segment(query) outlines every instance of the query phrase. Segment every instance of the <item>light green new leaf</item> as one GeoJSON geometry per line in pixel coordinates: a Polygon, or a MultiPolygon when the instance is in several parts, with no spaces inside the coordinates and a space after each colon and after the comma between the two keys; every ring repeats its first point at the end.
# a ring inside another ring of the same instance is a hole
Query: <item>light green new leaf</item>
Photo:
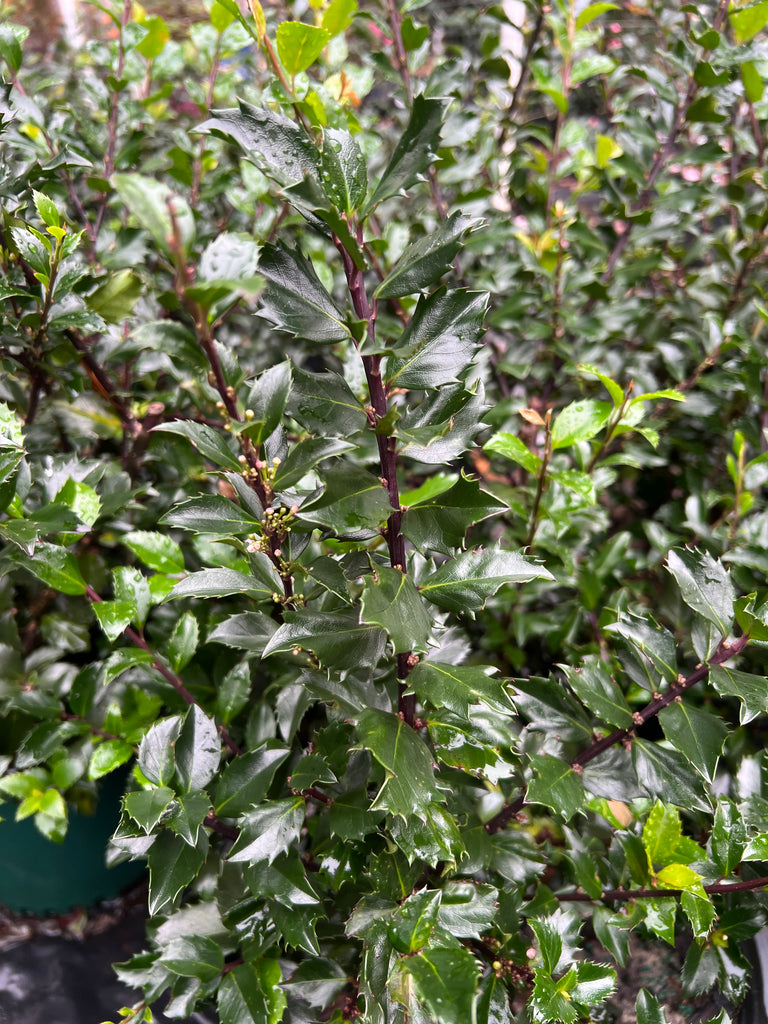
{"type": "Polygon", "coordinates": [[[240,819],[240,833],[229,855],[229,860],[233,862],[241,862],[253,865],[265,863],[270,865],[279,854],[286,852],[299,835],[305,816],[305,803],[301,796],[265,803],[244,814],[240,819]]]}
{"type": "Polygon", "coordinates": [[[498,454],[521,466],[532,475],[537,475],[541,467],[542,461],[540,457],[531,452],[525,444],[516,436],[509,432],[499,432],[491,437],[483,446],[484,451],[498,454]]]}
{"type": "Polygon", "coordinates": [[[768,23],[768,0],[759,0],[759,2],[748,3],[737,6],[733,4],[730,5],[729,17],[737,42],[743,44],[753,39],[768,23]]]}
{"type": "Polygon", "coordinates": [[[413,814],[423,819],[431,802],[445,802],[435,782],[431,756],[427,746],[408,724],[394,714],[370,708],[360,714],[357,727],[357,733],[360,745],[370,751],[374,757],[386,770],[387,778],[372,805],[372,809],[381,809],[403,817],[413,814]]]}
{"type": "Polygon", "coordinates": [[[535,579],[555,579],[545,567],[528,561],[517,552],[506,551],[498,547],[464,552],[455,558],[447,560],[439,569],[420,584],[419,589],[423,596],[442,607],[455,612],[477,611],[483,608],[488,598],[492,596],[505,584],[528,582],[535,579]]]}
{"type": "Polygon", "coordinates": [[[608,11],[618,9],[618,5],[613,3],[605,2],[599,2],[588,5],[578,16],[576,22],[576,29],[579,30],[585,27],[597,18],[608,11]]]}
{"type": "Polygon", "coordinates": [[[424,602],[411,579],[401,570],[381,566],[376,573],[365,577],[361,601],[360,617],[362,622],[381,626],[388,634],[396,653],[413,651],[418,652],[426,651],[432,628],[432,621],[424,602]]]}
{"type": "Polygon", "coordinates": [[[612,403],[593,400],[579,400],[565,407],[555,418],[552,425],[551,442],[553,450],[573,445],[590,439],[600,432],[607,422],[612,410],[612,403]]]}
{"type": "Polygon", "coordinates": [[[86,591],[86,583],[83,578],[75,555],[60,546],[40,541],[36,546],[32,557],[22,556],[20,552],[14,552],[12,556],[15,562],[53,589],[63,594],[74,595],[83,595],[86,591]]]}
{"type": "Polygon", "coordinates": [[[291,78],[310,67],[319,56],[331,37],[327,30],[300,21],[287,21],[278,26],[276,34],[277,49],[280,60],[291,78]]]}
{"type": "Polygon", "coordinates": [[[181,616],[175,626],[169,640],[169,659],[172,667],[177,673],[183,670],[195,654],[199,639],[199,625],[193,613],[188,611],[181,616]]]}
{"type": "Polygon", "coordinates": [[[157,572],[172,574],[183,573],[185,567],[183,554],[178,543],[165,534],[151,531],[131,531],[122,537],[122,542],[147,566],[157,572]]]}

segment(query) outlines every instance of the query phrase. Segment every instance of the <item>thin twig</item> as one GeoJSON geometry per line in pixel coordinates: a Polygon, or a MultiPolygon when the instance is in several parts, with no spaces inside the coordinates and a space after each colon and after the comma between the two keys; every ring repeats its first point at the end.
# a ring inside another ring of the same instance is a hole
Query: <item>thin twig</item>
{"type": "MultiPolygon", "coordinates": [[[[555,894],[555,898],[561,902],[598,902],[602,900],[614,900],[623,901],[648,898],[655,899],[681,895],[687,890],[659,887],[657,888],[629,890],[619,889],[605,891],[598,897],[592,897],[584,893],[579,892],[555,894]]],[[[709,895],[727,895],[732,892],[743,892],[768,887],[768,875],[754,879],[731,883],[725,882],[716,883],[703,886],[704,891],[709,895]]]]}

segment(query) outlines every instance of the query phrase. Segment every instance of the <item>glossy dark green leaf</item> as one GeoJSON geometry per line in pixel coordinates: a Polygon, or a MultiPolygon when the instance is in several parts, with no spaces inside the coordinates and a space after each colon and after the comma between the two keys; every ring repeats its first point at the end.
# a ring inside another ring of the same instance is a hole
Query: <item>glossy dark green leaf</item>
{"type": "Polygon", "coordinates": [[[364,429],[368,423],[363,406],[357,399],[344,379],[335,373],[312,373],[293,366],[293,385],[288,404],[289,411],[305,428],[319,434],[330,434],[348,437],[364,429]]]}
{"type": "Polygon", "coordinates": [[[173,790],[166,786],[158,786],[145,790],[141,790],[127,794],[124,803],[126,812],[148,833],[152,832],[163,816],[166,810],[174,798],[173,790]]]}
{"type": "Polygon", "coordinates": [[[222,772],[215,792],[214,805],[217,814],[221,817],[236,817],[248,811],[263,801],[266,796],[277,768],[284,762],[290,751],[275,740],[268,740],[266,744],[252,751],[248,751],[232,760],[222,772]]]}
{"type": "Polygon", "coordinates": [[[735,596],[729,574],[720,562],[707,553],[688,549],[677,549],[670,552],[667,558],[667,567],[677,581],[683,600],[696,612],[715,625],[722,636],[728,635],[733,622],[733,608],[735,596]]]}
{"type": "Polygon", "coordinates": [[[322,1009],[331,1004],[347,984],[347,974],[336,962],[317,956],[301,963],[288,980],[283,983],[283,988],[289,993],[304,1000],[312,1006],[322,1009]]]}
{"type": "Polygon", "coordinates": [[[259,600],[271,600],[274,593],[279,593],[282,589],[279,579],[276,575],[275,585],[270,589],[254,577],[232,569],[218,568],[214,569],[206,569],[191,573],[173,587],[166,600],[174,600],[186,597],[213,598],[241,594],[259,600]]]}
{"type": "Polygon", "coordinates": [[[520,712],[540,731],[548,732],[553,728],[559,738],[578,741],[582,744],[589,743],[592,738],[592,729],[590,719],[559,682],[551,678],[547,679],[533,677],[529,679],[514,679],[513,684],[514,694],[513,699],[520,712]]]}
{"type": "Polygon", "coordinates": [[[204,863],[208,849],[208,840],[206,834],[202,833],[197,847],[191,847],[180,837],[167,830],[162,830],[150,849],[148,855],[150,877],[148,906],[151,915],[170,912],[184,889],[194,880],[204,863]]]}
{"type": "Polygon", "coordinates": [[[383,655],[387,638],[386,633],[378,627],[359,622],[357,615],[353,613],[325,613],[302,609],[286,613],[284,622],[264,648],[264,658],[276,653],[291,653],[296,649],[305,649],[313,652],[322,666],[332,667],[336,669],[375,666],[383,655]]]}
{"type": "Polygon", "coordinates": [[[632,755],[639,785],[651,796],[684,808],[695,808],[707,812],[711,810],[709,802],[705,797],[700,777],[689,765],[685,758],[676,751],[669,751],[658,744],[637,738],[632,742],[632,755]]]}
{"type": "MultiPolygon", "coordinates": [[[[375,299],[390,299],[412,294],[422,290],[439,279],[449,268],[461,245],[462,239],[471,223],[457,212],[430,234],[410,244],[387,276],[375,290],[374,295],[375,299]]],[[[483,309],[486,304],[481,292],[479,300],[483,309]]]]}
{"type": "Polygon", "coordinates": [[[597,656],[585,659],[578,668],[562,666],[570,687],[581,701],[602,720],[620,728],[633,728],[632,712],[607,667],[597,656]]]}
{"type": "Polygon", "coordinates": [[[170,526],[189,530],[197,533],[221,536],[235,536],[261,532],[261,522],[255,519],[233,502],[219,495],[206,495],[196,498],[189,499],[177,505],[163,516],[160,522],[170,526]]]}
{"type": "Polygon", "coordinates": [[[298,250],[290,250],[283,245],[266,244],[262,253],[259,270],[268,282],[261,303],[261,314],[277,328],[308,341],[327,343],[349,340],[351,336],[343,315],[320,281],[310,261],[298,250]]]}
{"type": "Polygon", "coordinates": [[[420,298],[414,313],[396,344],[392,346],[396,354],[387,359],[386,376],[389,386],[419,389],[431,389],[460,380],[471,366],[474,354],[480,339],[487,305],[487,296],[483,293],[462,290],[447,292],[442,288],[429,296],[420,298]]]}
{"type": "Polygon", "coordinates": [[[426,651],[432,628],[432,620],[425,604],[412,580],[402,570],[379,567],[374,575],[366,576],[361,597],[360,617],[362,622],[379,626],[386,631],[396,653],[412,651],[421,652],[426,651]]]}
{"type": "Polygon", "coordinates": [[[712,857],[722,876],[729,877],[741,860],[747,843],[747,831],[742,816],[736,803],[724,796],[719,796],[709,842],[712,857]]]}
{"type": "Polygon", "coordinates": [[[342,212],[351,215],[364,199],[367,188],[367,171],[365,161],[359,146],[353,136],[348,132],[333,128],[324,130],[322,151],[320,157],[320,182],[329,200],[342,212]]]}
{"type": "Polygon", "coordinates": [[[728,731],[723,721],[710,712],[693,706],[688,701],[673,702],[661,711],[658,717],[668,741],[682,754],[687,758],[708,782],[712,782],[728,731]]]}
{"type": "Polygon", "coordinates": [[[276,469],[273,486],[276,491],[295,486],[306,474],[324,460],[340,454],[354,447],[352,444],[337,438],[309,438],[299,442],[290,449],[287,457],[276,469]]]}
{"type": "Polygon", "coordinates": [[[135,607],[132,601],[101,601],[93,604],[93,611],[100,625],[108,639],[113,642],[121,635],[130,624],[133,618],[135,607]]]}
{"type": "Polygon", "coordinates": [[[468,388],[461,385],[448,385],[434,392],[428,392],[419,405],[407,412],[397,424],[396,429],[399,445],[399,452],[418,462],[442,466],[454,460],[471,445],[473,439],[482,427],[480,419],[486,407],[484,389],[479,379],[468,388]]]}
{"type": "Polygon", "coordinates": [[[164,966],[175,974],[185,977],[197,978],[204,982],[212,980],[220,974],[224,965],[223,953],[219,944],[207,936],[192,935],[174,937],[163,950],[161,960],[164,966]]]}
{"type": "Polygon", "coordinates": [[[434,160],[439,142],[446,102],[442,99],[427,98],[419,94],[414,100],[408,124],[371,198],[369,206],[373,208],[384,200],[410,187],[420,179],[434,160]]]}
{"type": "Polygon", "coordinates": [[[730,667],[722,666],[713,666],[710,670],[710,679],[716,691],[722,696],[735,696],[741,701],[740,722],[744,724],[751,721],[755,718],[768,712],[768,681],[766,677],[744,672],[730,667]]]}
{"type": "Polygon", "coordinates": [[[247,402],[246,420],[248,424],[246,434],[256,447],[269,437],[278,425],[284,412],[290,391],[292,380],[292,370],[290,362],[282,362],[265,370],[251,386],[247,402]]]}
{"type": "Polygon", "coordinates": [[[407,818],[396,817],[389,826],[390,835],[411,864],[423,862],[435,866],[440,862],[446,865],[456,865],[464,855],[465,849],[455,818],[442,807],[432,803],[421,818],[414,815],[407,818]]]}
{"type": "Polygon", "coordinates": [[[586,798],[583,784],[580,778],[570,765],[558,758],[547,755],[533,755],[530,760],[535,773],[528,785],[526,796],[527,801],[533,803],[541,803],[551,808],[568,821],[585,804],[586,798]]]}
{"type": "Polygon", "coordinates": [[[637,653],[634,658],[631,674],[634,681],[652,692],[658,689],[659,679],[666,679],[669,683],[677,681],[677,651],[674,637],[668,630],[661,626],[649,615],[640,616],[631,614],[623,614],[618,621],[609,625],[607,630],[618,635],[628,642],[637,653]]]}
{"type": "Polygon", "coordinates": [[[362,531],[377,530],[392,512],[387,493],[378,478],[364,470],[349,466],[344,465],[329,469],[325,474],[326,492],[302,507],[300,515],[302,519],[334,531],[341,535],[358,533],[362,531]]]}
{"type": "Polygon", "coordinates": [[[278,960],[262,958],[238,965],[224,977],[217,994],[217,1007],[221,1024],[280,1024],[286,1007],[286,997],[281,987],[282,973],[278,960]]]}
{"type": "Polygon", "coordinates": [[[436,782],[428,748],[409,725],[396,715],[373,709],[367,709],[360,714],[357,727],[357,733],[360,745],[369,750],[386,771],[387,777],[371,808],[380,809],[405,817],[413,813],[423,818],[430,803],[443,801],[436,782]]]}
{"type": "Polygon", "coordinates": [[[240,833],[229,855],[229,860],[254,865],[263,863],[271,864],[278,855],[287,851],[294,841],[298,839],[305,815],[305,804],[301,796],[268,802],[245,813],[240,819],[240,833]]]}
{"type": "Polygon", "coordinates": [[[215,776],[221,756],[221,743],[215,722],[205,714],[199,706],[193,705],[186,714],[178,737],[175,743],[175,753],[176,773],[179,781],[186,791],[203,789],[215,776]]]}
{"type": "Polygon", "coordinates": [[[245,612],[231,616],[218,624],[211,632],[208,637],[208,641],[223,644],[235,648],[261,654],[269,640],[277,630],[277,624],[268,616],[260,612],[245,612]]]}
{"type": "Polygon", "coordinates": [[[173,779],[175,772],[174,746],[181,730],[182,722],[181,716],[177,715],[170,718],[163,719],[151,726],[145,734],[139,746],[138,761],[139,767],[146,778],[159,785],[165,785],[173,779]]]}
{"type": "Polygon", "coordinates": [[[553,579],[552,574],[542,566],[526,560],[521,554],[496,547],[484,550],[480,549],[465,552],[452,559],[447,560],[435,573],[427,577],[420,583],[419,590],[424,597],[442,607],[455,612],[476,611],[483,608],[488,598],[492,596],[505,584],[528,582],[535,579],[553,579]]]}
{"type": "Polygon", "coordinates": [[[440,1024],[465,1024],[470,1020],[475,996],[479,964],[468,950],[436,947],[400,960],[400,969],[410,974],[414,981],[417,996],[425,1005],[432,1017],[440,1024]]]}
{"type": "Polygon", "coordinates": [[[412,953],[423,948],[427,943],[436,923],[441,899],[440,890],[428,890],[408,897],[391,917],[388,927],[388,936],[394,947],[403,953],[412,953]]]}
{"type": "Polygon", "coordinates": [[[402,520],[402,531],[420,552],[431,550],[447,555],[452,554],[455,549],[463,546],[467,529],[471,526],[505,510],[506,504],[480,488],[478,483],[462,474],[453,487],[425,500],[408,506],[402,520]]]}
{"type": "Polygon", "coordinates": [[[216,430],[204,424],[181,420],[176,420],[160,424],[152,429],[154,433],[161,432],[179,435],[186,438],[197,448],[201,455],[216,465],[237,472],[241,471],[241,467],[237,457],[224,439],[216,430]]]}
{"type": "Polygon", "coordinates": [[[408,676],[408,685],[422,700],[437,708],[445,708],[466,719],[471,705],[483,703],[504,715],[514,711],[514,706],[505,689],[503,680],[494,675],[496,670],[488,666],[455,666],[430,659],[419,662],[408,676]]]}
{"type": "Polygon", "coordinates": [[[240,108],[214,111],[212,116],[197,129],[202,132],[214,132],[236,141],[264,174],[282,185],[288,185],[301,181],[307,176],[316,174],[318,156],[316,148],[311,140],[301,127],[278,112],[266,106],[256,107],[240,100],[240,108]]]}
{"type": "Polygon", "coordinates": [[[646,925],[655,935],[670,945],[674,945],[675,939],[675,925],[678,907],[676,898],[660,898],[650,900],[642,905],[645,912],[644,919],[646,925]]]}
{"type": "Polygon", "coordinates": [[[441,926],[457,938],[472,938],[479,939],[488,929],[488,924],[494,917],[498,903],[499,891],[490,885],[460,880],[447,881],[442,890],[442,897],[438,911],[438,921],[441,926]]]}

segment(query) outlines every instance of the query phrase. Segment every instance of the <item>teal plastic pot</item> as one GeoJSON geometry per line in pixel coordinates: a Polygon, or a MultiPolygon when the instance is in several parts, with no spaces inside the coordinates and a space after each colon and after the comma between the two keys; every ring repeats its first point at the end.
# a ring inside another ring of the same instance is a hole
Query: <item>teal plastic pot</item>
{"type": "MultiPolygon", "coordinates": [[[[10,814],[0,824],[0,903],[14,911],[42,915],[63,914],[77,907],[88,908],[101,901],[117,897],[125,887],[137,881],[145,874],[146,866],[142,862],[121,864],[113,868],[106,867],[105,854],[109,839],[118,824],[126,776],[121,772],[105,777],[99,788],[99,798],[93,815],[84,814],[70,806],[69,827],[64,842],[58,845],[46,839],[36,828],[31,818],[16,823],[10,814]]],[[[8,804],[3,810],[9,811],[12,805],[8,804]]]]}

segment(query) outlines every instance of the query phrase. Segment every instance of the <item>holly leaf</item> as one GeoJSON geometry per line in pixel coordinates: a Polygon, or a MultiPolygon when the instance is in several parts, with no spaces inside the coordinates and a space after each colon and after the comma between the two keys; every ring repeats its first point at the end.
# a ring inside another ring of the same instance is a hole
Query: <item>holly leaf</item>
{"type": "Polygon", "coordinates": [[[431,660],[421,660],[408,676],[408,687],[424,701],[436,708],[446,708],[464,719],[468,719],[470,706],[481,703],[503,714],[514,712],[514,705],[505,690],[503,680],[495,676],[497,668],[489,666],[455,666],[431,660]]]}
{"type": "Polygon", "coordinates": [[[472,364],[472,360],[481,336],[488,299],[486,293],[461,290],[448,292],[443,287],[429,296],[420,297],[415,311],[394,348],[394,355],[388,358],[385,373],[389,387],[429,389],[460,380],[472,364]]]}
{"type": "Polygon", "coordinates": [[[398,969],[409,974],[413,979],[417,996],[426,1007],[433,1019],[441,1024],[467,1024],[471,1019],[477,984],[479,965],[471,953],[464,949],[435,947],[402,959],[398,969]]]}
{"type": "Polygon", "coordinates": [[[305,609],[284,612],[285,620],[265,646],[263,658],[278,653],[291,653],[296,649],[305,649],[313,652],[321,665],[340,670],[375,666],[384,654],[387,637],[386,633],[377,626],[359,622],[356,613],[326,613],[305,609]]]}
{"type": "Polygon", "coordinates": [[[351,339],[351,333],[344,320],[344,316],[320,281],[311,263],[298,249],[290,250],[282,244],[269,244],[264,245],[260,263],[260,272],[267,282],[261,301],[260,314],[277,328],[305,340],[321,343],[337,342],[351,339]]]}
{"type": "Polygon", "coordinates": [[[431,233],[407,246],[400,258],[388,275],[374,291],[374,299],[390,299],[405,296],[424,289],[437,280],[447,271],[460,247],[464,235],[472,223],[457,212],[431,233]]]}
{"type": "Polygon", "coordinates": [[[305,803],[301,796],[264,803],[245,814],[239,819],[240,833],[228,857],[231,862],[242,862],[250,865],[271,864],[279,854],[286,852],[292,844],[298,839],[305,815],[305,803]]]}
{"type": "Polygon", "coordinates": [[[277,960],[262,957],[242,964],[227,973],[218,989],[217,998],[217,1008],[221,1024],[279,1024],[283,1017],[287,1004],[286,996],[281,986],[282,972],[277,960]]]}
{"type": "Polygon", "coordinates": [[[480,488],[479,484],[462,473],[458,481],[448,490],[407,507],[402,519],[402,531],[419,551],[432,550],[448,556],[464,544],[467,528],[507,509],[506,504],[480,488]]]}
{"type": "Polygon", "coordinates": [[[532,755],[530,761],[535,773],[528,785],[526,795],[527,802],[543,804],[551,808],[568,821],[586,803],[586,794],[581,780],[575,771],[566,763],[560,759],[549,755],[532,755]]]}
{"type": "Polygon", "coordinates": [[[370,211],[382,201],[406,190],[420,180],[436,156],[447,101],[443,99],[428,98],[421,93],[414,98],[408,123],[370,200],[366,213],[370,211]]]}
{"type": "Polygon", "coordinates": [[[496,548],[467,551],[452,559],[448,559],[434,574],[425,578],[418,587],[422,595],[439,606],[455,612],[470,612],[482,609],[488,599],[506,584],[528,582],[535,579],[554,579],[551,573],[542,566],[526,560],[521,554],[496,548]]]}
{"type": "Polygon", "coordinates": [[[306,176],[316,176],[318,159],[317,149],[309,136],[300,126],[267,106],[259,108],[240,100],[239,108],[213,111],[213,116],[204,122],[197,130],[205,133],[211,132],[230,139],[239,144],[253,163],[269,178],[284,186],[301,182],[306,176]]]}
{"type": "Polygon", "coordinates": [[[683,702],[673,702],[661,711],[658,717],[666,738],[674,747],[690,761],[701,775],[711,783],[729,730],[722,720],[710,712],[683,702]]]}
{"type": "Polygon", "coordinates": [[[768,678],[723,666],[711,666],[709,678],[718,693],[722,696],[735,696],[741,701],[740,718],[741,724],[746,724],[755,718],[768,712],[768,678]]]}
{"type": "Polygon", "coordinates": [[[360,746],[369,750],[373,756],[386,771],[387,777],[372,806],[372,810],[381,809],[403,817],[413,814],[424,820],[430,802],[444,802],[435,780],[431,757],[428,748],[411,727],[396,715],[374,709],[366,709],[359,715],[357,731],[360,746]]]}
{"type": "Polygon", "coordinates": [[[726,636],[732,628],[735,596],[729,574],[720,562],[707,553],[688,549],[677,549],[670,552],[667,559],[667,568],[677,581],[684,602],[696,612],[715,625],[722,636],[726,636]]]}
{"type": "Polygon", "coordinates": [[[424,603],[411,579],[402,570],[383,567],[378,567],[376,573],[365,577],[361,599],[360,617],[362,622],[381,626],[387,633],[396,653],[415,651],[420,652],[426,651],[432,628],[431,618],[424,603]]]}

